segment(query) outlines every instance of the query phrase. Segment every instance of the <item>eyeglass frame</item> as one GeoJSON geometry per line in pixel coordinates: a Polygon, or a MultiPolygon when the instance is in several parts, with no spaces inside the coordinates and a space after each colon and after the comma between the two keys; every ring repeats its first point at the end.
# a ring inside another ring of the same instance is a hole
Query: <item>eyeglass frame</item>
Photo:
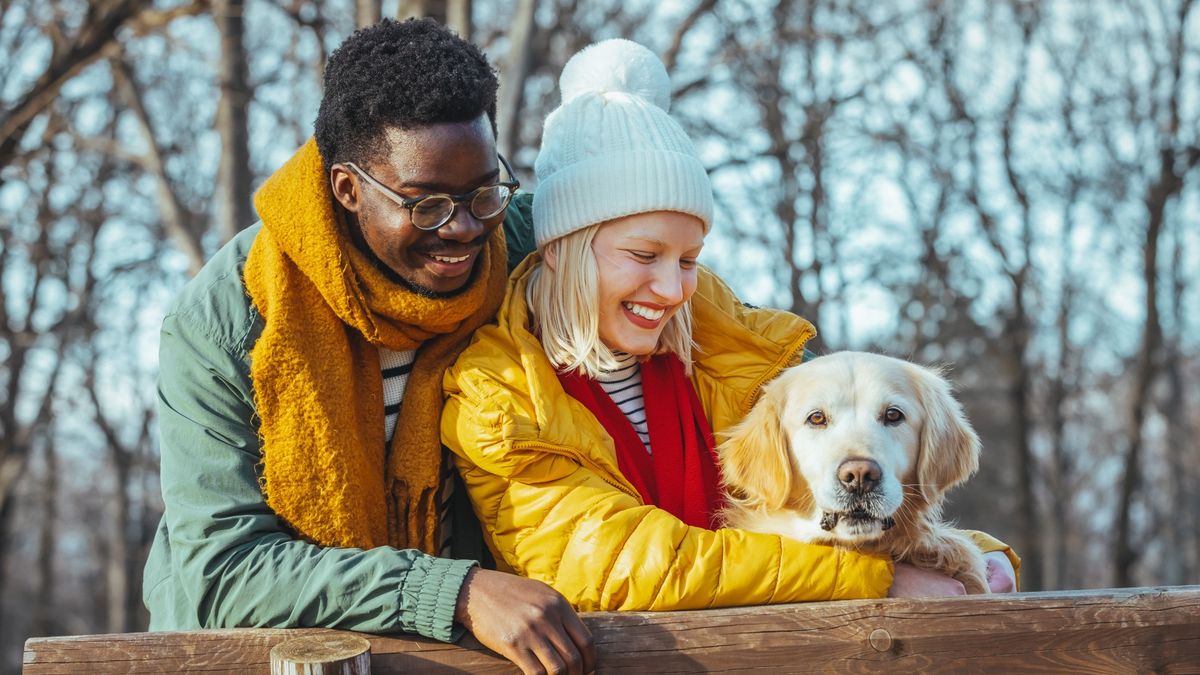
{"type": "Polygon", "coordinates": [[[456,195],[444,193],[433,193],[411,198],[398,194],[351,161],[342,162],[396,204],[408,210],[409,220],[413,227],[422,231],[436,231],[454,218],[460,204],[466,203],[472,217],[479,219],[470,208],[470,204],[482,190],[503,186],[508,188],[510,192],[499,212],[489,217],[493,218],[506,210],[520,185],[504,155],[497,154],[498,159],[511,180],[498,182],[480,186],[469,192],[456,195]],[[416,224],[413,217],[415,207],[422,202],[432,198],[447,198],[451,200],[452,208],[445,218],[439,223],[431,227],[422,227],[416,224]]]}

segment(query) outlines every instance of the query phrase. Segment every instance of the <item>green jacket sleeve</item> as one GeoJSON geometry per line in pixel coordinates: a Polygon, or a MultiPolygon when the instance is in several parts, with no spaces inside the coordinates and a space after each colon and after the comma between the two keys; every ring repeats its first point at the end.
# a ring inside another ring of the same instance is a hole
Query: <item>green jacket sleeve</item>
{"type": "Polygon", "coordinates": [[[146,569],[146,600],[153,630],[241,627],[328,627],[376,633],[407,631],[443,640],[454,640],[463,632],[453,624],[453,611],[463,579],[474,562],[431,557],[416,550],[327,548],[296,539],[266,504],[259,486],[260,443],[256,430],[247,360],[240,345],[221,344],[222,338],[207,335],[200,327],[211,327],[202,307],[189,314],[173,314],[164,321],[160,353],[159,403],[161,442],[161,477],[165,511],[146,569]]]}

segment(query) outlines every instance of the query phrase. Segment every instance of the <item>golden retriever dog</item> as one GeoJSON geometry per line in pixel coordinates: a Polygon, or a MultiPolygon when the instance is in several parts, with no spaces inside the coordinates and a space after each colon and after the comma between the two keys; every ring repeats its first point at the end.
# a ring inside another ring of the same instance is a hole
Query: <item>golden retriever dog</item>
{"type": "Polygon", "coordinates": [[[968,593],[987,593],[986,565],[981,552],[970,539],[948,527],[940,518],[944,493],[977,471],[980,443],[946,381],[935,371],[905,361],[871,353],[839,352],[788,369],[763,388],[762,396],[746,418],[732,429],[717,451],[729,502],[723,515],[727,526],[888,555],[894,559],[946,574],[962,582],[968,593]]]}

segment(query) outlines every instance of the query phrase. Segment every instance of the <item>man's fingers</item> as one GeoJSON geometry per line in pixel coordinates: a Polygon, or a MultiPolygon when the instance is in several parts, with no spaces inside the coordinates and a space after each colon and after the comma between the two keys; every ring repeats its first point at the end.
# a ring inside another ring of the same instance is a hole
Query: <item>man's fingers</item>
{"type": "MultiPolygon", "coordinates": [[[[543,672],[552,675],[562,675],[568,672],[567,662],[563,657],[558,648],[552,641],[550,635],[539,639],[535,639],[531,646],[533,653],[539,662],[543,672]]],[[[577,674],[578,670],[570,672],[577,674]]],[[[574,659],[578,665],[578,659],[574,659]]]]}
{"type": "Polygon", "coordinates": [[[574,611],[568,613],[564,619],[564,623],[567,633],[581,657],[582,661],[582,672],[586,674],[594,672],[596,668],[597,657],[593,639],[589,630],[574,611]]]}
{"type": "Polygon", "coordinates": [[[546,627],[546,634],[547,640],[560,657],[564,667],[563,671],[575,675],[583,675],[587,672],[584,668],[584,658],[581,647],[576,643],[574,638],[565,626],[556,621],[550,621],[546,627]]]}
{"type": "Polygon", "coordinates": [[[529,649],[519,648],[510,654],[503,654],[519,668],[524,675],[545,675],[546,671],[538,657],[529,649]]]}

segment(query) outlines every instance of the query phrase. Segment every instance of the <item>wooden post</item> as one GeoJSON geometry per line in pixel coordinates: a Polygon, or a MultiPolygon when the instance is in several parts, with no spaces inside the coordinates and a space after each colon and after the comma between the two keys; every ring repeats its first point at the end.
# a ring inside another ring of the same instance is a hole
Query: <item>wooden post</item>
{"type": "Polygon", "coordinates": [[[370,675],[370,642],[363,637],[346,633],[325,633],[295,638],[279,643],[270,650],[271,675],[370,675]]]}

